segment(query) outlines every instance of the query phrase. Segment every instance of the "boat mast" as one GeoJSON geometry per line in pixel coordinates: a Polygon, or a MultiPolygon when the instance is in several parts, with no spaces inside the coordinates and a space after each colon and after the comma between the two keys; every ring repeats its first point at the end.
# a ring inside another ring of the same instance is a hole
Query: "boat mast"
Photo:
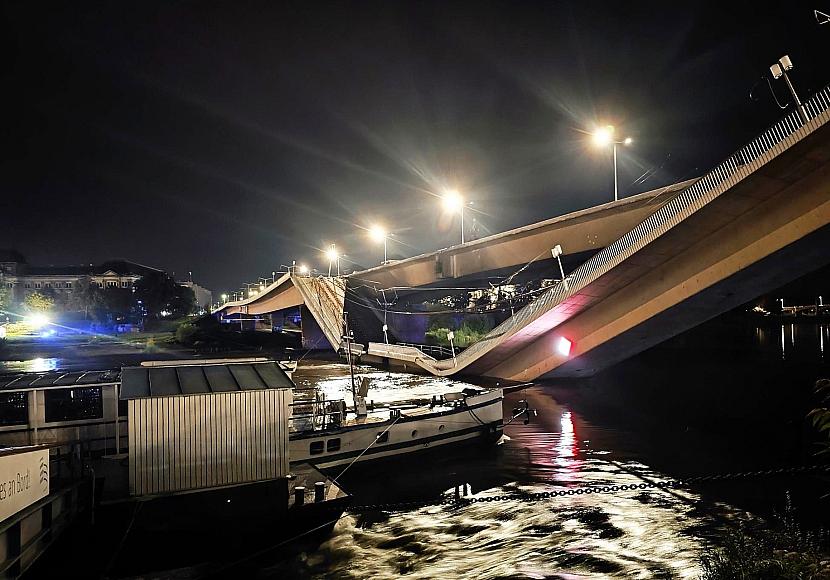
{"type": "Polygon", "coordinates": [[[349,329],[347,312],[344,311],[344,318],[345,334],[347,357],[349,365],[351,381],[351,389],[353,397],[353,405],[355,414],[357,414],[357,409],[356,392],[354,374],[353,364],[350,339],[351,339],[351,335],[349,329]]]}

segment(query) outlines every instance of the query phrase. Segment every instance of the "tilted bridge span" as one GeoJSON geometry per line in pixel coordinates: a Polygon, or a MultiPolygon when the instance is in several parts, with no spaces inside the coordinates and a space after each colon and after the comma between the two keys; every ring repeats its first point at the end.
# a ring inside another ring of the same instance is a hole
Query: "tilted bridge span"
{"type": "Polygon", "coordinates": [[[444,250],[338,278],[285,275],[253,299],[225,304],[220,313],[263,313],[298,305],[307,310],[334,349],[340,346],[344,305],[348,302],[349,286],[370,279],[382,287],[400,286],[419,287],[526,263],[559,243],[568,253],[586,257],[564,280],[560,280],[456,357],[437,360],[418,348],[370,340],[365,345],[369,357],[401,363],[435,375],[477,375],[524,381],[542,377],[588,376],[830,262],[830,125],[830,90],[824,89],[805,104],[810,120],[804,124],[794,111],[699,179],[514,230],[444,250]]]}

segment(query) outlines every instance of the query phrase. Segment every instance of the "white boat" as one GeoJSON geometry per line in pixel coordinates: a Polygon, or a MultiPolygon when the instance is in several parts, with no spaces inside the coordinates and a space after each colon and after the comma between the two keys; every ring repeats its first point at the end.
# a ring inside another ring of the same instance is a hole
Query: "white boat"
{"type": "Polygon", "coordinates": [[[488,389],[468,388],[461,392],[453,392],[435,397],[428,403],[392,404],[375,408],[362,415],[346,411],[345,401],[302,401],[295,399],[293,406],[292,429],[289,439],[291,461],[307,462],[323,469],[396,456],[437,447],[475,441],[494,442],[501,438],[503,425],[503,394],[500,388],[488,389]]]}

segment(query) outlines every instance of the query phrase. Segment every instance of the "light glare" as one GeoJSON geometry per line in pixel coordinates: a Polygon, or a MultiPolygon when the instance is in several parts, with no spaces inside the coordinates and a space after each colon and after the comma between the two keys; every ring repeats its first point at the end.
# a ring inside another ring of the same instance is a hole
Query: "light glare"
{"type": "Polygon", "coordinates": [[[376,242],[381,242],[387,237],[387,233],[385,229],[379,225],[374,225],[369,229],[369,234],[372,240],[376,242]]]}
{"type": "Polygon", "coordinates": [[[338,255],[335,247],[333,246],[326,250],[325,254],[329,261],[332,262],[336,261],[338,259],[338,255]]]}
{"type": "Polygon", "coordinates": [[[444,207],[447,211],[455,213],[461,210],[463,206],[464,201],[460,194],[457,191],[451,190],[446,192],[443,198],[443,203],[444,207]]]}
{"type": "Polygon", "coordinates": [[[298,269],[298,270],[301,275],[305,275],[308,274],[309,270],[308,266],[301,264],[298,269]]]}
{"type": "Polygon", "coordinates": [[[34,313],[28,316],[27,316],[25,320],[27,324],[35,329],[38,329],[48,324],[49,320],[45,314],[41,313],[34,313]]]}
{"type": "Polygon", "coordinates": [[[600,127],[595,130],[592,135],[593,139],[595,145],[602,147],[609,145],[613,141],[614,133],[614,127],[609,125],[610,126],[600,127]]]}
{"type": "Polygon", "coordinates": [[[563,356],[568,357],[570,353],[572,345],[571,341],[564,337],[560,337],[556,347],[558,352],[563,356]]]}

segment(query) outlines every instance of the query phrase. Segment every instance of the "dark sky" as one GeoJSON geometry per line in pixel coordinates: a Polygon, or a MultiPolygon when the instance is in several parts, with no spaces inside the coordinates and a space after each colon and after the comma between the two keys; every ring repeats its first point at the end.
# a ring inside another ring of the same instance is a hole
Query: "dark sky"
{"type": "MultiPolygon", "coordinates": [[[[495,232],[610,200],[613,196],[610,154],[591,149],[581,131],[611,122],[636,142],[620,155],[620,194],[633,194],[700,174],[782,115],[762,77],[781,54],[789,54],[796,66],[792,77],[803,98],[830,82],[830,24],[818,26],[812,9],[830,12],[830,1],[682,3],[668,2],[442,2],[243,3],[163,2],[55,3],[4,3],[2,36],[4,109],[0,219],[0,246],[17,248],[35,264],[77,264],[124,258],[188,275],[217,292],[233,289],[294,259],[322,268],[320,249],[333,241],[358,264],[378,262],[383,250],[370,244],[361,228],[379,220],[395,232],[389,257],[402,257],[449,245],[458,239],[458,225],[441,216],[436,195],[451,186],[473,201],[481,232],[495,232]]],[[[782,103],[789,99],[781,82],[773,85],[782,103]]]]}

